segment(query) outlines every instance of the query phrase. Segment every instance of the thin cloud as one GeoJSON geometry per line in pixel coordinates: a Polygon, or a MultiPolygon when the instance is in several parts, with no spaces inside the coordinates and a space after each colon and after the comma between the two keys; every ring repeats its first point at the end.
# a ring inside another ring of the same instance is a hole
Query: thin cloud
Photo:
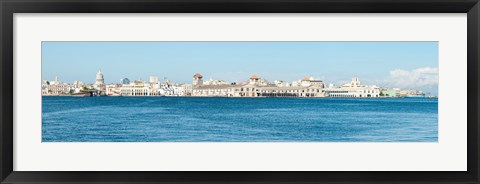
{"type": "Polygon", "coordinates": [[[423,67],[419,68],[409,71],[405,70],[397,69],[390,71],[390,75],[388,80],[389,86],[403,88],[410,88],[427,87],[431,86],[438,85],[438,74],[439,70],[438,67],[423,67]]]}

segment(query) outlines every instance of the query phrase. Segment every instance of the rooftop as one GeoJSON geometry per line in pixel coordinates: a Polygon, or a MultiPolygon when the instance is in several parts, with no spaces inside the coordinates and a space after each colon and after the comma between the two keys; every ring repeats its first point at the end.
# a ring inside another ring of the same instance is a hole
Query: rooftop
{"type": "Polygon", "coordinates": [[[203,78],[203,76],[201,74],[197,73],[192,77],[197,78],[203,78]]]}
{"type": "Polygon", "coordinates": [[[251,79],[261,79],[255,75],[254,75],[249,78],[251,79]]]}

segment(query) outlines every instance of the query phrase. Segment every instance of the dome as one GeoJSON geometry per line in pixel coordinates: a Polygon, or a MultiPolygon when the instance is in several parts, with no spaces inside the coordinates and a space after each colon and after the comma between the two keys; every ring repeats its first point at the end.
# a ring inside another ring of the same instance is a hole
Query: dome
{"type": "Polygon", "coordinates": [[[120,83],[123,84],[129,84],[130,82],[131,81],[127,78],[122,78],[124,79],[120,79],[120,83]]]}
{"type": "Polygon", "coordinates": [[[197,78],[203,78],[203,76],[201,74],[197,73],[192,77],[197,78]]]}
{"type": "Polygon", "coordinates": [[[102,70],[99,70],[96,75],[96,80],[95,84],[97,85],[104,84],[104,77],[102,72],[100,71],[102,70]]]}
{"type": "Polygon", "coordinates": [[[260,78],[255,75],[254,75],[249,78],[251,79],[258,79],[260,78]]]}

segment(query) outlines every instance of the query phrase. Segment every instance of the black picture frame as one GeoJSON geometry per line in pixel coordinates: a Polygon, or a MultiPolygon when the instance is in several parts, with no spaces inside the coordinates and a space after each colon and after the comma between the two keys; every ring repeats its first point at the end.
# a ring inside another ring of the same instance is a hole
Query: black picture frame
{"type": "Polygon", "coordinates": [[[479,0],[95,0],[0,0],[1,46],[0,53],[1,57],[0,94],[1,112],[0,133],[0,179],[1,183],[227,183],[375,183],[479,183],[479,135],[478,116],[480,72],[479,66],[480,36],[480,5],[479,0]],[[13,13],[468,13],[468,19],[468,122],[468,155],[468,171],[463,172],[455,171],[426,171],[420,172],[410,171],[406,172],[402,171],[324,172],[246,172],[140,172],[71,172],[41,171],[37,172],[13,171],[13,107],[14,87],[13,68],[13,13]]]}

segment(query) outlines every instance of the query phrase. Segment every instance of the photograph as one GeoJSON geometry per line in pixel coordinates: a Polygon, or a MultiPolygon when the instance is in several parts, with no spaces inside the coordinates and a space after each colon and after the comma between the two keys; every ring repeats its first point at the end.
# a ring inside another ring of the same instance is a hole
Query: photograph
{"type": "Polygon", "coordinates": [[[42,41],[41,46],[41,142],[48,142],[438,142],[438,126],[439,42],[433,41],[365,41],[359,42],[337,41],[191,41],[42,41]]]}

